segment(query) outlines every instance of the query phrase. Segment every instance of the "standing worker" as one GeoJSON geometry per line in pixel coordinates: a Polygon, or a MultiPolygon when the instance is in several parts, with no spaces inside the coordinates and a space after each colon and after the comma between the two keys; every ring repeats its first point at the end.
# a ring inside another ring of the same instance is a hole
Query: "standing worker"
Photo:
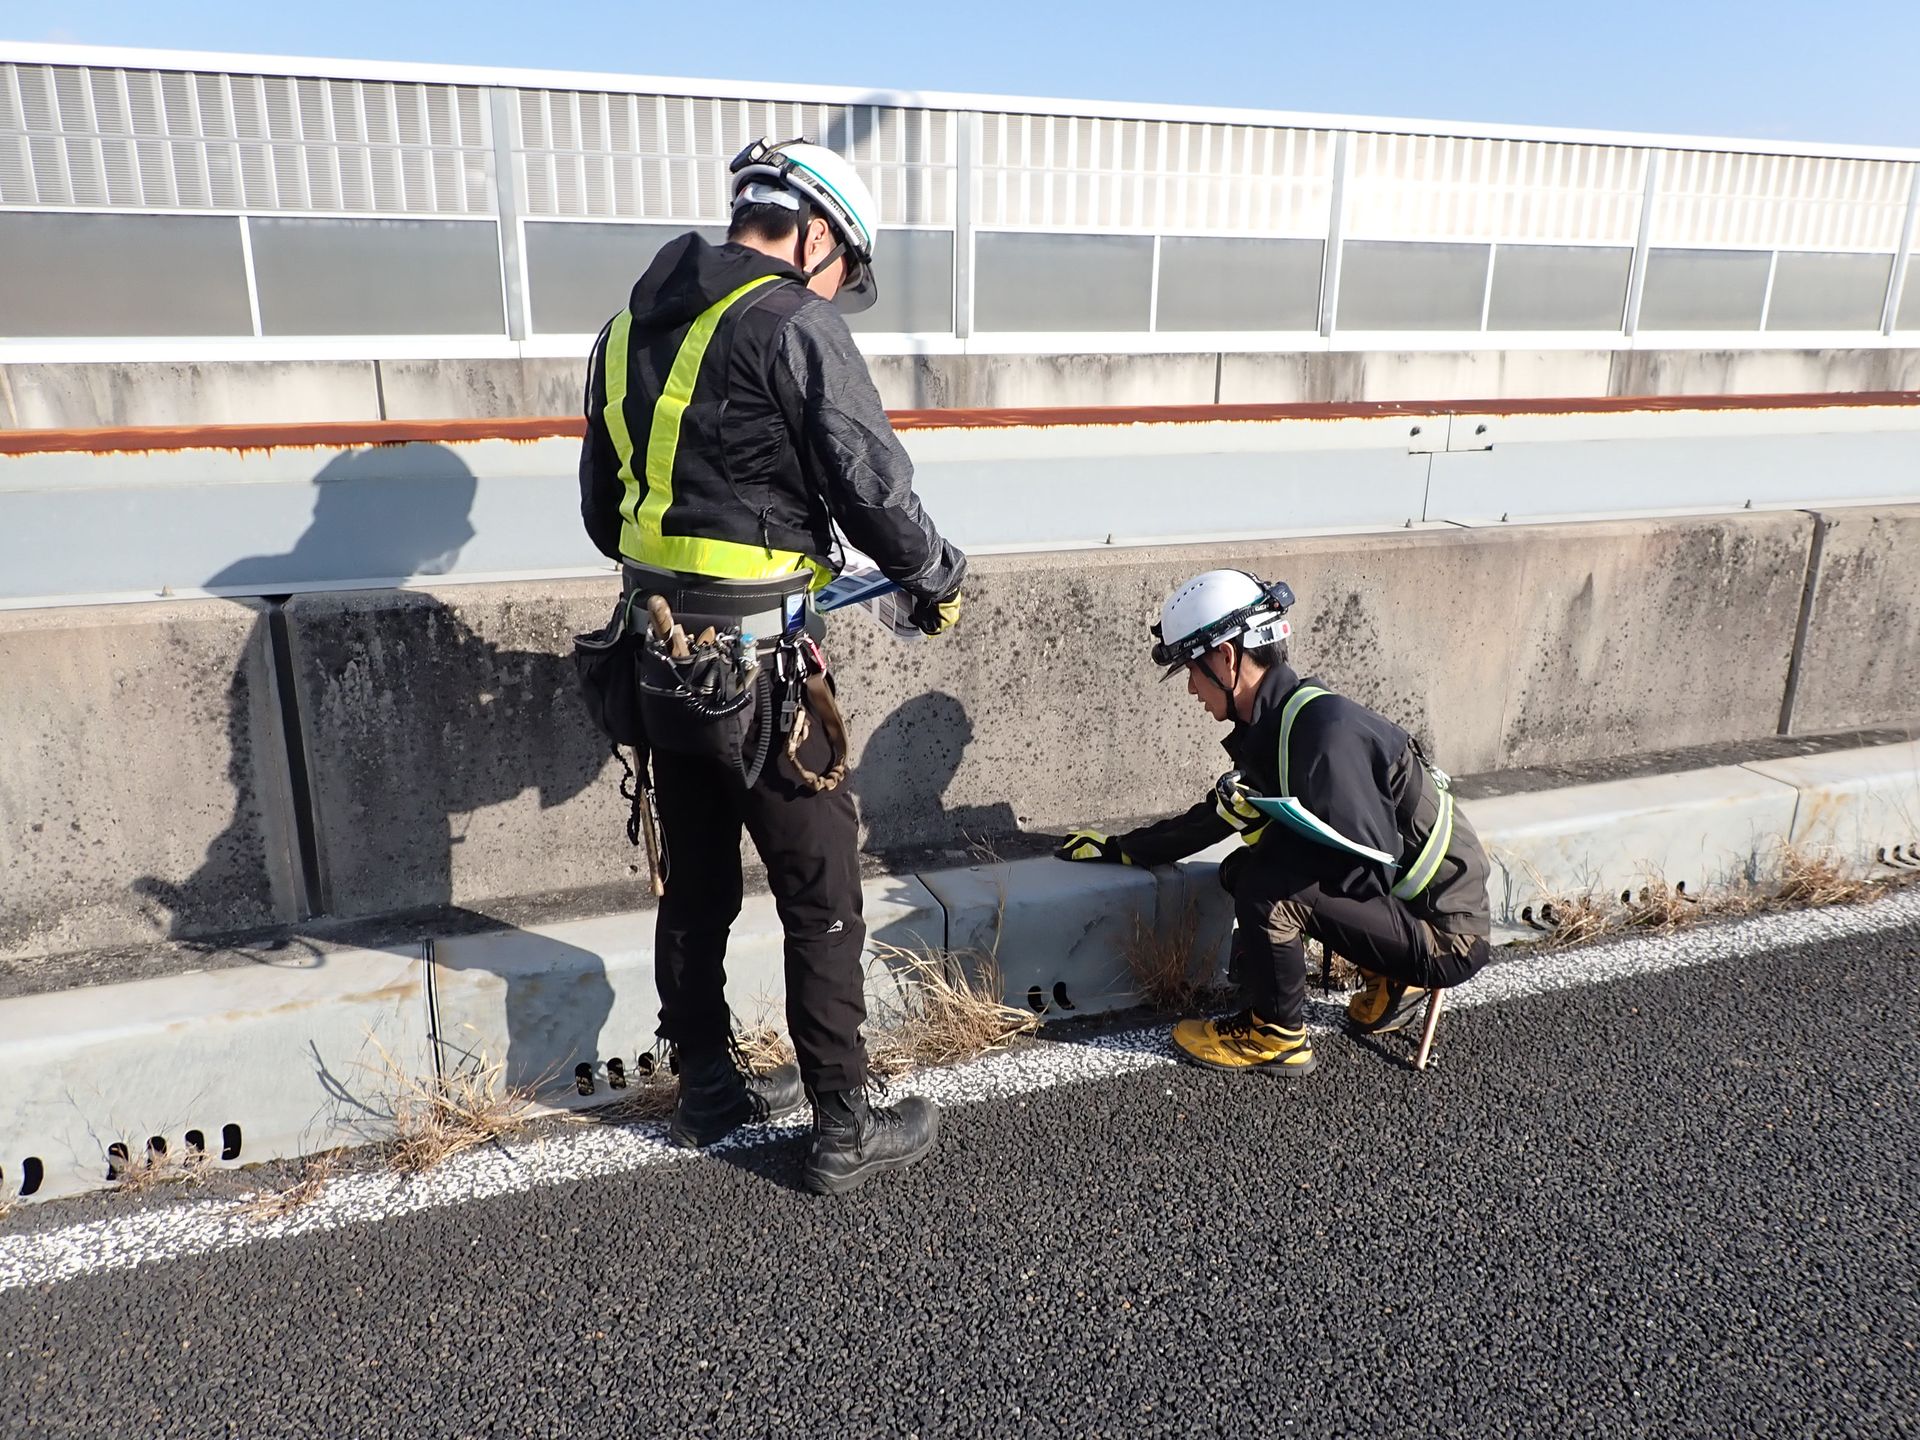
{"type": "Polygon", "coordinates": [[[1381,715],[1298,676],[1288,662],[1290,588],[1235,570],[1213,570],[1182,584],[1164,604],[1151,656],[1167,678],[1185,671],[1188,689],[1215,719],[1234,726],[1222,743],[1237,767],[1222,777],[1213,794],[1182,815],[1113,837],[1094,830],[1075,831],[1055,851],[1061,859],[1155,865],[1177,860],[1237,833],[1249,844],[1222,863],[1220,880],[1235,900],[1234,966],[1245,1007],[1232,1016],[1182,1020],[1173,1030],[1174,1045],[1194,1064],[1228,1072],[1305,1075],[1316,1065],[1304,1024],[1306,989],[1305,938],[1315,939],[1359,966],[1367,983],[1348,1003],[1349,1021],[1361,1033],[1384,1033],[1407,1024],[1433,989],[1463,984],[1485,964],[1489,950],[1488,862],[1479,841],[1451,795],[1447,776],[1427,763],[1416,739],[1381,715]]]}
{"type": "Polygon", "coordinates": [[[666,860],[655,935],[661,1034],[678,1056],[679,1094],[671,1132],[682,1145],[708,1145],[749,1121],[779,1118],[811,1102],[814,1126],[803,1180],[816,1193],[837,1193],[928,1153],[937,1135],[937,1110],[918,1097],[887,1106],[869,1098],[864,1041],[864,936],[854,801],[844,786],[845,736],[817,640],[825,632],[807,597],[839,569],[835,526],[913,600],[913,623],[932,636],[956,622],[966,557],[940,536],[912,490],[912,470],[841,313],[873,304],[877,205],[852,165],[832,150],[803,141],[753,142],[731,164],[732,220],[722,246],[690,233],[667,244],[597,340],[590,359],[580,477],[584,525],[599,550],[621,562],[629,614],[650,615],[638,688],[666,860]],[[799,1064],[755,1077],[737,1060],[724,988],[724,951],[743,898],[739,838],[744,825],[763,861],[783,927],[788,1023],[799,1064]]]}

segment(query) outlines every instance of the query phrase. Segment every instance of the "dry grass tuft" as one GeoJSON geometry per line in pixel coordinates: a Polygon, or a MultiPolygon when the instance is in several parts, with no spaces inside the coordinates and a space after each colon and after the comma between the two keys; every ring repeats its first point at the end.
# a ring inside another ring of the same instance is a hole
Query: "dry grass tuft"
{"type": "Polygon", "coordinates": [[[1575,895],[1557,895],[1544,899],[1533,909],[1539,918],[1537,928],[1544,928],[1543,947],[1553,949],[1575,947],[1598,938],[1615,928],[1617,918],[1601,900],[1590,892],[1575,895]]]}
{"type": "Polygon", "coordinates": [[[282,1189],[256,1194],[238,1206],[235,1213],[245,1219],[257,1222],[269,1222],[285,1218],[317,1199],[339,1170],[346,1150],[337,1148],[308,1157],[304,1162],[298,1178],[282,1189]]]}
{"type": "Polygon", "coordinates": [[[1691,924],[1702,915],[1699,898],[1685,892],[1685,881],[1670,885],[1661,872],[1649,872],[1640,890],[1623,894],[1625,922],[1630,927],[1665,932],[1676,930],[1691,924]]]}
{"type": "Polygon", "coordinates": [[[0,1197],[0,1224],[4,1224],[19,1207],[15,1200],[0,1197]]]}
{"type": "MultiPolygon", "coordinates": [[[[1763,877],[1741,876],[1697,894],[1688,892],[1684,883],[1669,884],[1658,871],[1650,871],[1640,889],[1623,892],[1619,907],[1589,891],[1578,895],[1552,895],[1523,910],[1521,919],[1543,934],[1539,943],[1546,948],[1569,948],[1633,927],[1665,934],[1708,919],[1731,919],[1769,911],[1815,908],[1856,903],[1886,890],[1887,882],[1854,874],[1827,853],[1787,844],[1781,848],[1778,860],[1763,877]]],[[[1528,868],[1537,889],[1544,889],[1540,875],[1528,868]]]]}
{"type": "Polygon", "coordinates": [[[206,1153],[200,1150],[158,1151],[145,1146],[137,1158],[131,1156],[127,1145],[115,1142],[108,1150],[109,1178],[117,1193],[142,1194],[164,1186],[176,1184],[194,1185],[203,1181],[213,1168],[206,1153]]]}
{"type": "Polygon", "coordinates": [[[1135,913],[1123,950],[1136,992],[1147,1005],[1159,1011],[1186,1012],[1195,1008],[1211,986],[1211,957],[1201,953],[1199,941],[1199,913],[1197,901],[1189,898],[1170,926],[1157,926],[1135,913]]]}
{"type": "Polygon", "coordinates": [[[1774,890],[1774,901],[1782,906],[1817,907],[1853,903],[1875,892],[1874,882],[1848,873],[1829,853],[1811,851],[1803,847],[1789,844],[1782,849],[1774,890]]]}
{"type": "Polygon", "coordinates": [[[774,1025],[758,1024],[741,1029],[736,1036],[736,1044],[740,1058],[749,1070],[756,1074],[763,1074],[794,1062],[795,1053],[787,1036],[774,1025]]]}
{"type": "Polygon", "coordinates": [[[568,1112],[566,1118],[577,1123],[620,1125],[646,1121],[658,1121],[670,1118],[677,1104],[678,1088],[676,1079],[663,1064],[656,1072],[636,1081],[632,1079],[618,1098],[594,1107],[568,1112]]]}
{"type": "Polygon", "coordinates": [[[1004,983],[996,961],[989,955],[972,956],[935,950],[916,951],[881,943],[873,944],[874,959],[890,967],[901,998],[871,1029],[868,1039],[870,1069],[885,1078],[921,1068],[949,1064],[997,1050],[1039,1030],[1039,1015],[1003,1003],[1004,983]]]}
{"type": "Polygon", "coordinates": [[[425,1079],[407,1074],[375,1040],[389,1087],[394,1135],[384,1148],[389,1168],[399,1174],[415,1174],[429,1169],[466,1150],[482,1144],[498,1142],[524,1131],[532,1122],[536,1087],[505,1084],[503,1062],[489,1062],[483,1055],[464,1062],[455,1073],[440,1079],[425,1079]]]}

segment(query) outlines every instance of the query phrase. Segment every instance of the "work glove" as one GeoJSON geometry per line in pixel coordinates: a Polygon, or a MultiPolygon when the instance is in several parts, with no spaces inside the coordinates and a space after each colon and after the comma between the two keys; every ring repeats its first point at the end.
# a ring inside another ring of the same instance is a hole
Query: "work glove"
{"type": "Polygon", "coordinates": [[[1065,860],[1113,863],[1133,865],[1133,861],[1115,841],[1101,832],[1084,828],[1075,831],[1063,839],[1054,851],[1055,857],[1065,860]]]}
{"type": "Polygon", "coordinates": [[[1243,834],[1264,824],[1267,818],[1249,800],[1243,787],[1242,774],[1239,770],[1232,770],[1222,775],[1216,782],[1213,794],[1214,807],[1218,815],[1235,830],[1243,834]]]}
{"type": "Polygon", "coordinates": [[[910,615],[912,621],[925,635],[934,636],[944,634],[954,627],[960,615],[961,594],[957,589],[943,599],[923,597],[916,601],[910,615]]]}

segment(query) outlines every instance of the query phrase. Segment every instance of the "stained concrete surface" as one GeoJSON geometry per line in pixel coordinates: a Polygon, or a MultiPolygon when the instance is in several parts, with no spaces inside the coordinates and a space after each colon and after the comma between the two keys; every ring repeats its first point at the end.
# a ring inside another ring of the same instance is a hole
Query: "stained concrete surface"
{"type": "Polygon", "coordinates": [[[466,360],[402,359],[377,362],[385,419],[507,418],[582,414],[583,386],[586,357],[585,350],[576,358],[466,360]]]}
{"type": "Polygon", "coordinates": [[[626,808],[611,778],[618,770],[580,702],[570,656],[573,635],[604,626],[617,590],[617,580],[299,595],[286,607],[304,745],[311,777],[324,913],[352,917],[423,906],[483,903],[495,897],[599,889],[626,895],[637,883],[638,858],[623,839],[626,808]]]}
{"type": "MultiPolygon", "coordinates": [[[[1910,928],[1450,1014],[1438,1067],[1416,1076],[1385,1046],[1325,1036],[1317,1072],[1297,1085],[1169,1068],[949,1111],[930,1159],[833,1203],[796,1193],[800,1146],[790,1138],[714,1160],[630,1172],[0,1295],[0,1410],[45,1436],[340,1435],[368,1426],[406,1435],[1139,1435],[1528,1436],[1888,1436],[1912,1433],[1920,1405],[1912,1326],[1920,1253],[1906,1198],[1920,1157],[1920,1129],[1902,1122],[1920,1046],[1905,1000],[1920,981],[1920,931],[1910,928]]],[[[58,1223],[43,1206],[12,1224],[58,1223]]]]}
{"type": "Polygon", "coordinates": [[[135,361],[81,364],[15,363],[6,365],[0,392],[11,397],[10,427],[23,429],[356,420],[381,419],[375,365],[373,361],[135,361]]]}
{"type": "Polygon", "coordinates": [[[1010,354],[875,356],[868,362],[885,405],[891,409],[1175,405],[1211,404],[1216,400],[1217,356],[1211,352],[1152,354],[1010,354]]]}
{"type": "Polygon", "coordinates": [[[830,637],[858,747],[855,783],[866,803],[868,845],[880,849],[921,839],[1019,829],[1055,832],[1090,819],[1171,812],[1192,803],[1224,766],[1217,727],[1177,679],[1162,685],[1147,658],[1147,626],[1174,585],[1203,568],[1242,568],[1289,581],[1300,601],[1292,614],[1295,666],[1408,727],[1449,771],[1475,773],[1757,737],[1774,732],[1791,654],[1812,521],[1800,514],[1770,514],[1681,521],[1622,522],[979,557],[971,569],[961,627],[950,637],[902,644],[856,618],[836,625],[830,637]]]}
{"type": "Polygon", "coordinates": [[[1880,508],[1843,508],[1821,512],[1825,533],[1793,716],[1794,729],[1812,731],[1920,718],[1920,506],[1880,508]]]}
{"type": "Polygon", "coordinates": [[[0,612],[0,873],[0,957],[30,957],[90,947],[223,932],[293,920],[296,901],[291,805],[264,607],[255,602],[199,601],[61,611],[0,612]]]}
{"type": "Polygon", "coordinates": [[[1673,348],[1611,351],[1611,372],[1605,393],[1617,396],[1733,394],[1854,393],[1905,391],[1920,388],[1920,350],[1907,348],[1796,350],[1787,349],[1709,350],[1673,348]]]}
{"type": "MultiPolygon", "coordinates": [[[[884,401],[891,408],[1325,402],[1698,394],[1835,393],[1920,389],[1920,348],[1843,350],[1541,349],[1490,346],[1474,350],[1347,351],[876,355],[869,362],[884,401]]],[[[454,419],[510,415],[579,413],[584,358],[421,359],[21,364],[0,365],[0,428],[30,428],[396,418],[454,419]]]]}
{"type": "Polygon", "coordinates": [[[1611,356],[1605,351],[1503,349],[1436,351],[1405,350],[1222,354],[1219,399],[1220,403],[1344,403],[1356,401],[1457,401],[1545,396],[1598,396],[1607,394],[1611,356]]]}

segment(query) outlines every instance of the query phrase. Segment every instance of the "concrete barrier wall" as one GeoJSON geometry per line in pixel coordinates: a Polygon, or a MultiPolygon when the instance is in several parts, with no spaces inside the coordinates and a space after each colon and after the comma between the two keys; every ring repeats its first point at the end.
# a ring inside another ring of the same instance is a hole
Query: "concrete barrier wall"
{"type": "Polygon", "coordinates": [[[864,622],[837,624],[831,641],[859,748],[856,780],[875,847],[1027,829],[1054,832],[1078,822],[1169,812],[1190,803],[1224,766],[1216,727],[1177,680],[1160,686],[1146,657],[1146,628],[1166,593],[1194,572],[1222,565],[1287,578],[1296,592],[1294,655],[1299,667],[1415,730],[1443,766],[1463,774],[1773,734],[1789,667],[1812,521],[1791,513],[1661,522],[1622,522],[993,557],[975,561],[962,628],[951,638],[903,646],[864,622]]]}
{"type": "MultiPolygon", "coordinates": [[[[1815,518],[1795,511],[1698,519],[1589,523],[978,557],[955,635],[900,643],[857,614],[834,622],[829,641],[855,739],[853,781],[870,853],[947,850],[1170,812],[1193,801],[1224,765],[1217,728],[1177,681],[1160,685],[1146,657],[1146,626],[1167,590],[1194,571],[1227,564],[1287,578],[1296,590],[1295,654],[1300,667],[1414,729],[1444,767],[1465,774],[1772,735],[1786,689],[1815,518]]],[[[568,654],[573,634],[602,624],[616,591],[612,579],[305,595],[285,603],[286,650],[310,795],[312,911],[351,917],[545,897],[586,905],[631,904],[641,884],[609,758],[580,708],[568,654]]],[[[8,879],[3,955],[28,956],[295,918],[301,869],[286,812],[296,805],[280,756],[268,637],[258,609],[225,602],[14,613],[0,630],[0,665],[35,682],[0,695],[0,734],[25,737],[0,763],[8,879]]],[[[1854,659],[1810,629],[1806,673],[1836,695],[1862,692],[1854,659]]],[[[1912,704],[1891,676],[1851,703],[1844,724],[1880,723],[1912,704]]],[[[1861,519],[1876,577],[1894,573],[1903,514],[1861,519]]],[[[1843,586],[1826,614],[1846,627],[1843,586]]]]}
{"type": "MultiPolygon", "coordinates": [[[[1804,350],[1489,350],[897,355],[874,355],[869,363],[889,408],[915,408],[1502,399],[1560,396],[1878,392],[1920,388],[1920,349],[1804,350]]],[[[578,413],[585,353],[577,357],[457,359],[231,361],[0,365],[0,429],[372,419],[446,419],[578,413]]]]}
{"type": "Polygon", "coordinates": [[[638,862],[622,836],[626,809],[606,772],[619,773],[578,699],[570,653],[573,636],[606,623],[618,581],[450,587],[443,591],[366,591],[293,597],[285,606],[312,800],[322,913],[351,916],[556,892],[632,891],[638,862]]]}
{"type": "Polygon", "coordinates": [[[1920,724],[1920,506],[1823,511],[1819,571],[1813,593],[1792,719],[1793,731],[1805,733],[1883,723],[1920,724]]]}
{"type": "MultiPolygon", "coordinates": [[[[1299,595],[1295,648],[1303,667],[1418,730],[1444,765],[1465,773],[1772,734],[1786,678],[1812,521],[1800,514],[1632,525],[1623,523],[1317,539],[1240,545],[981,557],[974,566],[963,626],[951,637],[900,643],[858,614],[834,622],[828,639],[855,739],[853,780],[869,850],[881,854],[1059,831],[1075,823],[1163,813],[1188,805],[1222,767],[1218,730],[1178,683],[1160,685],[1146,657],[1146,626],[1167,590],[1196,570],[1227,564],[1288,577],[1299,595]],[[1715,685],[1698,684],[1703,654],[1715,654],[1715,685]]],[[[347,915],[547,893],[616,892],[635,883],[637,858],[624,843],[612,770],[579,709],[566,653],[572,635],[602,621],[615,585],[591,581],[295,597],[287,607],[327,913],[347,915]]]]}
{"type": "Polygon", "coordinates": [[[0,960],[239,930],[296,918],[296,866],[286,761],[265,608],[253,602],[199,601],[125,607],[0,613],[0,894],[0,960]]]}

